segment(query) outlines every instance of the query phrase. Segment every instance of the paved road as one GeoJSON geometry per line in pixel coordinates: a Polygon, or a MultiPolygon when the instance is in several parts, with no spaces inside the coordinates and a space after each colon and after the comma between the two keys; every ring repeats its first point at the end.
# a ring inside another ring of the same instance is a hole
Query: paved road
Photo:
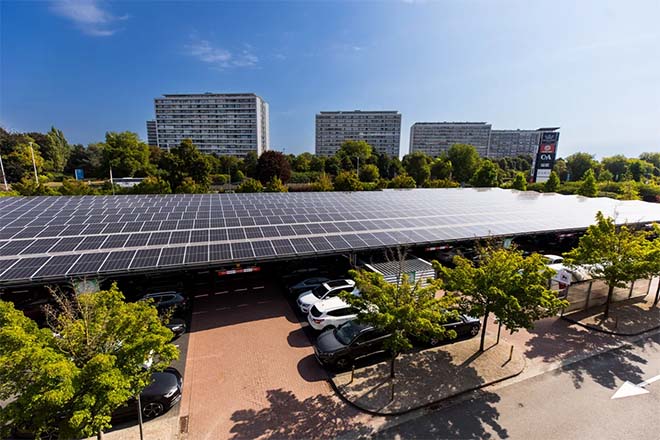
{"type": "Polygon", "coordinates": [[[377,438],[492,439],[502,438],[521,439],[556,439],[560,440],[581,439],[617,439],[656,440],[660,438],[660,380],[646,386],[649,394],[611,400],[612,396],[625,380],[637,383],[660,374],[660,333],[634,344],[578,362],[564,369],[550,372],[516,384],[493,391],[483,391],[480,395],[380,432],[377,438]]]}

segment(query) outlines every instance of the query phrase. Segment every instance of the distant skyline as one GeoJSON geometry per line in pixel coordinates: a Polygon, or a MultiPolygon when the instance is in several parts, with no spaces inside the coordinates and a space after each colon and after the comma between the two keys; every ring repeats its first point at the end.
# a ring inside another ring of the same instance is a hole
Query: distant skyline
{"type": "Polygon", "coordinates": [[[47,2],[0,1],[0,126],[13,131],[47,131],[51,125],[61,128],[70,143],[103,142],[106,131],[135,131],[146,141],[145,120],[154,118],[153,99],[167,93],[254,92],[270,104],[271,149],[292,153],[313,152],[315,113],[336,110],[398,110],[402,115],[401,151],[408,153],[410,126],[415,122],[454,121],[486,121],[498,129],[531,129],[560,125],[559,157],[582,150],[601,157],[617,154],[636,156],[645,151],[660,151],[660,32],[657,28],[660,6],[658,0],[630,1],[432,1],[416,0],[369,2],[103,2],[95,0],[59,0],[47,2]]]}

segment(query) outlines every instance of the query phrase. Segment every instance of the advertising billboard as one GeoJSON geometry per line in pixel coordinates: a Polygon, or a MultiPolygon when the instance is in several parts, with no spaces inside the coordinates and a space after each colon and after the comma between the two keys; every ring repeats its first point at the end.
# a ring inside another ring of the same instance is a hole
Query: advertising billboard
{"type": "Polygon", "coordinates": [[[540,138],[538,151],[535,159],[534,176],[534,182],[544,182],[548,180],[555,163],[559,132],[542,132],[540,138]]]}

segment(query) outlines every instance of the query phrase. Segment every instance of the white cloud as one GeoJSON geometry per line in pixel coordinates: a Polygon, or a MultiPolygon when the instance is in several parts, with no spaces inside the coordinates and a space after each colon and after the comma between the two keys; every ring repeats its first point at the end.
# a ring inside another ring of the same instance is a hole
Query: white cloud
{"type": "Polygon", "coordinates": [[[223,69],[235,67],[253,67],[257,65],[259,61],[258,57],[252,53],[252,47],[248,44],[244,44],[245,49],[235,54],[226,49],[215,46],[207,40],[198,38],[195,33],[191,37],[191,42],[185,46],[187,55],[197,58],[198,60],[208,64],[217,69],[223,69]]]}
{"type": "Polygon", "coordinates": [[[70,20],[84,33],[91,36],[111,36],[117,32],[116,23],[120,21],[126,20],[129,16],[116,16],[103,8],[101,2],[97,0],[56,0],[51,3],[51,11],[55,14],[70,20]]]}

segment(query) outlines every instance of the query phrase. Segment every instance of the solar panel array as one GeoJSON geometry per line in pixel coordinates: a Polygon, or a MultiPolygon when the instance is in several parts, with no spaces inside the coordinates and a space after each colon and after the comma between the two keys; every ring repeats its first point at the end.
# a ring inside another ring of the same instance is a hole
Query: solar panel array
{"type": "Polygon", "coordinates": [[[176,268],[214,266],[232,263],[284,259],[299,256],[340,253],[405,245],[418,245],[491,236],[502,236],[559,230],[583,229],[593,222],[597,210],[616,217],[618,222],[640,223],[660,220],[660,205],[636,201],[628,201],[492,189],[419,189],[415,190],[387,190],[382,192],[164,195],[0,198],[0,284],[176,268]]]}

